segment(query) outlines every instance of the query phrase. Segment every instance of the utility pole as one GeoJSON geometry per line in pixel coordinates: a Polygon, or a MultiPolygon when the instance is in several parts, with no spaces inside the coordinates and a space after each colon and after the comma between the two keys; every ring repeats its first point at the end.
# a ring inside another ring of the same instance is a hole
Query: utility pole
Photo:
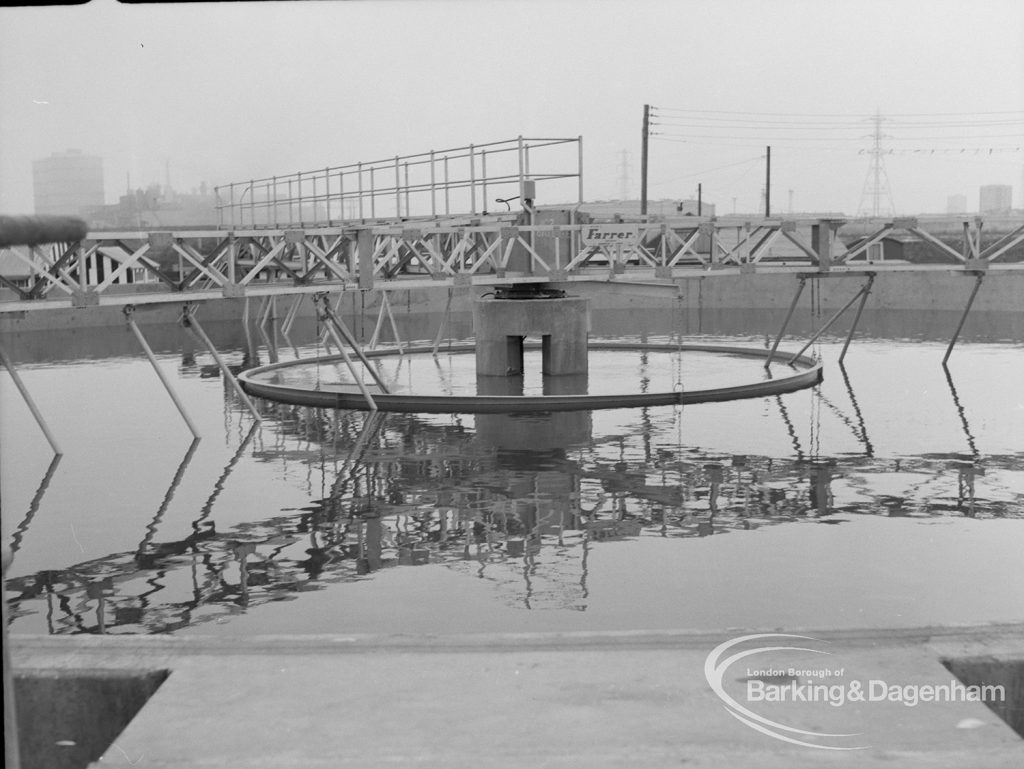
{"type": "Polygon", "coordinates": [[[645,103],[643,115],[642,140],[641,179],[641,215],[646,215],[647,211],[648,162],[648,153],[650,118],[650,105],[645,103]]]}
{"type": "Polygon", "coordinates": [[[698,210],[697,215],[702,217],[702,184],[698,182],[698,210]]]}
{"type": "Polygon", "coordinates": [[[765,216],[766,218],[770,217],[770,200],[771,178],[771,146],[766,146],[766,172],[765,195],[765,216]]]}

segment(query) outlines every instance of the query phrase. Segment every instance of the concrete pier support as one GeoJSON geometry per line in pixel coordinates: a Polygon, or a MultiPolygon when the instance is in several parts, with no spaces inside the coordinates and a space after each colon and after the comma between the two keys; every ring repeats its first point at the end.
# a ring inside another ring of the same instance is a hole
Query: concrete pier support
{"type": "Polygon", "coordinates": [[[589,299],[576,297],[511,299],[483,298],[475,301],[473,310],[476,341],[477,376],[517,376],[523,373],[523,349],[525,339],[539,337],[542,345],[542,372],[546,375],[585,375],[588,370],[587,350],[589,326],[589,299]]]}

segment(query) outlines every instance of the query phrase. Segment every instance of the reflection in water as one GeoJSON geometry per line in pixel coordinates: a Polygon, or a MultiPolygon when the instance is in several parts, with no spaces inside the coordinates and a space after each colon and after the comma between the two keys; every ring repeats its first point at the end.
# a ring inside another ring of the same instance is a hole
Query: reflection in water
{"type": "Polygon", "coordinates": [[[961,404],[951,373],[947,365],[943,364],[942,368],[955,406],[959,416],[963,430],[965,435],[973,457],[977,459],[979,454],[974,437],[970,429],[964,408],[961,404]]]}
{"type": "MultiPolygon", "coordinates": [[[[218,532],[212,513],[215,499],[254,436],[251,430],[225,468],[186,536],[175,541],[155,542],[155,531],[195,450],[190,446],[137,550],[10,580],[12,618],[44,613],[49,633],[164,632],[214,620],[330,585],[365,580],[382,569],[435,564],[490,582],[505,604],[530,609],[587,610],[591,551],[634,537],[689,538],[796,522],[841,522],[846,515],[1022,517],[1019,500],[979,497],[974,479],[986,473],[982,465],[941,456],[882,460],[867,456],[787,460],[749,455],[714,456],[684,445],[651,447],[649,432],[594,439],[589,413],[488,415],[471,431],[457,417],[448,422],[413,415],[322,411],[273,405],[267,409],[279,429],[312,441],[307,452],[264,450],[252,453],[259,460],[299,461],[324,475],[326,495],[301,508],[218,532]],[[874,491],[872,478],[887,474],[911,474],[914,480],[898,496],[874,491]],[[855,491],[836,496],[835,483],[840,479],[855,491]]],[[[1014,469],[1020,458],[995,456],[985,459],[987,469],[1014,469]]],[[[14,536],[21,542],[34,508],[14,536]]],[[[682,409],[669,409],[678,421],[682,409]]]]}
{"type": "Polygon", "coordinates": [[[52,459],[30,503],[28,511],[23,519],[12,534],[10,547],[12,556],[17,552],[32,521],[52,480],[57,468],[62,458],[63,454],[54,454],[52,459]]]}
{"type": "Polygon", "coordinates": [[[859,433],[858,437],[864,447],[866,456],[870,457],[874,455],[874,448],[869,438],[863,416],[858,402],[848,373],[844,364],[841,361],[838,366],[857,421],[857,429],[859,433]]]}
{"type": "MultiPolygon", "coordinates": [[[[189,524],[165,541],[158,540],[167,510],[197,449],[194,442],[180,462],[155,516],[143,525],[137,548],[57,569],[42,570],[7,581],[13,623],[39,616],[49,633],[158,633],[224,619],[274,601],[296,600],[303,592],[369,580],[384,569],[430,566],[485,582],[505,605],[531,610],[584,612],[593,604],[603,548],[627,549],[634,538],[700,538],[785,524],[842,523],[854,515],[897,517],[1024,517],[1024,498],[1000,478],[1021,470],[1021,454],[981,456],[949,370],[944,373],[970,453],[877,458],[850,375],[840,367],[849,407],[841,391],[827,398],[820,386],[809,391],[811,424],[807,432],[803,403],[779,396],[763,401],[773,423],[788,434],[793,458],[717,453],[686,443],[681,408],[636,409],[624,434],[602,434],[590,411],[464,417],[326,411],[262,404],[266,422],[248,429],[189,524]],[[244,462],[295,465],[321,478],[321,490],[298,506],[219,530],[215,503],[244,462]],[[822,456],[820,446],[822,413],[834,415],[855,439],[856,455],[822,456]]],[[[20,549],[60,460],[55,456],[11,540],[12,551],[20,549]]],[[[272,304],[257,312],[264,357],[278,357],[278,326],[265,327],[272,304]]],[[[544,391],[587,391],[585,379],[545,378],[544,391]]],[[[262,352],[247,327],[243,366],[257,365],[262,352]]],[[[190,349],[182,352],[181,373],[200,377],[204,374],[190,349]]],[[[498,392],[522,392],[522,378],[489,378],[498,392]]],[[[641,355],[638,386],[647,389],[656,363],[641,355]]],[[[226,387],[225,427],[232,413],[244,411],[226,387]]],[[[444,358],[433,359],[449,392],[453,386],[444,358]]],[[[674,381],[682,385],[681,358],[675,359],[674,381]]],[[[878,401],[864,400],[871,416],[878,401]]],[[[294,349],[287,330],[279,336],[294,349]]]]}

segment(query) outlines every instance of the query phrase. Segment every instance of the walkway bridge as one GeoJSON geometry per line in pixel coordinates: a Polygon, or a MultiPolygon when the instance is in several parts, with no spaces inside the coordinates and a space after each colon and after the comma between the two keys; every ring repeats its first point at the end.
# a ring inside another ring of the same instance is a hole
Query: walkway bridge
{"type": "MultiPolygon", "coordinates": [[[[807,281],[846,277],[863,279],[863,284],[791,360],[797,358],[848,309],[859,302],[840,360],[845,354],[876,276],[886,273],[951,272],[974,278],[974,284],[943,362],[949,356],[986,274],[1023,271],[1024,217],[898,218],[877,221],[806,218],[599,215],[582,200],[582,139],[517,139],[238,183],[217,188],[219,225],[205,228],[169,228],[87,232],[83,227],[50,228],[51,237],[9,236],[20,226],[0,216],[0,319],[71,309],[120,307],[158,373],[162,373],[132,313],[140,305],[181,304],[183,325],[210,349],[227,379],[258,420],[257,413],[203,331],[195,312],[197,304],[222,298],[296,296],[285,323],[292,321],[302,296],[382,291],[380,327],[391,291],[421,289],[470,290],[512,285],[576,286],[580,293],[611,290],[681,297],[687,280],[759,274],[793,275],[796,292],[765,365],[770,365],[807,281]],[[927,260],[892,259],[885,245],[904,237],[931,250],[927,260]],[[544,200],[577,200],[560,205],[538,205],[538,185],[544,187],[544,200]]],[[[56,445],[1,346],[0,356],[57,452],[56,445]]],[[[340,337],[358,350],[359,344],[335,317],[340,337]]]]}
{"type": "Polygon", "coordinates": [[[671,291],[681,279],[759,273],[792,273],[805,279],[899,272],[947,271],[978,277],[995,272],[1024,270],[1024,264],[1004,260],[1024,242],[1024,221],[1020,219],[965,219],[958,247],[936,229],[950,221],[907,218],[855,223],[867,231],[848,246],[837,236],[842,220],[808,219],[593,217],[576,205],[472,216],[350,222],[301,227],[92,232],[78,241],[3,248],[7,268],[0,278],[0,313],[45,311],[64,308],[206,301],[216,298],[503,285],[529,283],[610,283],[639,290],[671,291]],[[928,245],[937,261],[925,263],[886,259],[881,250],[883,241],[903,232],[928,245]],[[1003,236],[982,246],[984,227],[998,227],[1003,236]]]}
{"type": "Polygon", "coordinates": [[[793,218],[596,215],[584,202],[582,138],[519,138],[232,183],[216,188],[218,226],[207,228],[167,228],[93,232],[55,244],[4,246],[29,240],[0,241],[0,313],[52,310],[57,308],[185,302],[230,297],[530,283],[600,282],[632,290],[671,291],[680,279],[765,272],[790,272],[816,277],[862,272],[949,270],[973,275],[1023,268],[1006,257],[1024,242],[1024,216],[1001,220],[900,218],[875,222],[793,218]],[[938,263],[921,264],[887,260],[883,242],[900,232],[928,245],[938,263]],[[838,234],[858,228],[859,238],[838,234]],[[540,200],[571,203],[539,206],[540,200]],[[994,230],[1000,238],[983,237],[994,230]]]}

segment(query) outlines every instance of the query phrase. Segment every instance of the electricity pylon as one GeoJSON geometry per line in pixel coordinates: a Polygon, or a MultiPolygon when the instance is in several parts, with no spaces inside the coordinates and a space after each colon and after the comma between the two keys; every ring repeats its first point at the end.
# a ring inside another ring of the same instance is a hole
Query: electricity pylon
{"type": "Polygon", "coordinates": [[[874,118],[873,146],[870,152],[870,162],[868,172],[866,177],[858,210],[858,216],[866,216],[877,217],[894,215],[895,211],[888,179],[884,163],[884,151],[882,145],[882,140],[889,137],[882,133],[882,123],[884,119],[877,109],[874,118]]]}

